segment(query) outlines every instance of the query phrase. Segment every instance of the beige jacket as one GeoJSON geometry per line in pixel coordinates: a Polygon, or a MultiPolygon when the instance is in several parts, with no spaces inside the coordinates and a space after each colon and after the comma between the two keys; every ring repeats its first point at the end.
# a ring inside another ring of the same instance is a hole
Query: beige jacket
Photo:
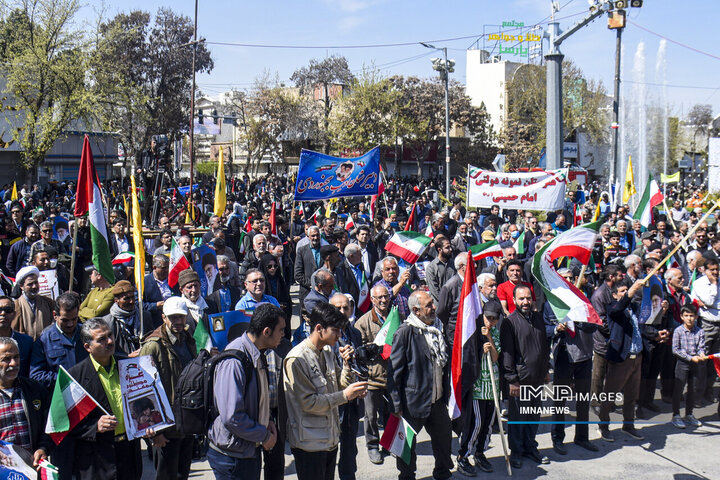
{"type": "Polygon", "coordinates": [[[13,330],[29,335],[35,340],[37,339],[45,328],[54,322],[53,312],[55,307],[55,302],[50,298],[38,295],[35,300],[35,310],[32,309],[25,296],[21,295],[15,302],[16,316],[11,325],[13,330]]]}
{"type": "Polygon", "coordinates": [[[290,351],[284,360],[284,390],[288,412],[287,429],[287,436],[291,447],[310,452],[329,451],[337,447],[340,437],[339,406],[347,402],[343,390],[350,382],[350,370],[338,368],[336,357],[328,345],[321,352],[307,338],[305,340],[290,351]]]}
{"type": "MultiPolygon", "coordinates": [[[[363,344],[373,343],[378,333],[382,327],[381,321],[374,307],[356,321],[354,326],[361,332],[363,344]]],[[[377,362],[369,366],[369,390],[375,390],[386,389],[387,380],[387,361],[380,358],[377,362]]]]}

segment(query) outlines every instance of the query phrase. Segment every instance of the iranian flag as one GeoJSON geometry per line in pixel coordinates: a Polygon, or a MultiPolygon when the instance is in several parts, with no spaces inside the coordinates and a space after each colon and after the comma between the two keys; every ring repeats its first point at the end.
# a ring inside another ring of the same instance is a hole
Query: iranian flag
{"type": "Polygon", "coordinates": [[[474,245],[470,247],[470,252],[472,253],[472,257],[474,261],[478,261],[488,257],[503,257],[503,252],[497,240],[493,240],[480,244],[474,245]]]}
{"type": "Polygon", "coordinates": [[[197,324],[194,332],[193,337],[196,343],[198,350],[204,349],[209,352],[213,346],[212,339],[204,320],[201,319],[197,324]]]}
{"type": "Polygon", "coordinates": [[[450,395],[448,403],[448,411],[452,420],[460,417],[462,410],[462,400],[465,392],[469,391],[479,374],[477,366],[479,361],[477,349],[476,326],[476,320],[482,313],[482,307],[479,290],[478,290],[472,252],[468,252],[467,264],[461,292],[454,336],[451,360],[451,376],[450,395]]]}
{"type": "Polygon", "coordinates": [[[370,220],[373,221],[375,217],[376,211],[377,195],[372,195],[371,198],[369,208],[370,220]]]}
{"type": "Polygon", "coordinates": [[[88,214],[90,227],[92,251],[92,260],[99,273],[111,284],[115,284],[115,278],[111,261],[107,230],[101,194],[100,183],[94,163],[88,137],[86,134],[84,139],[79,172],[74,213],[75,218],[88,214]]]}
{"type": "Polygon", "coordinates": [[[120,265],[127,264],[133,262],[135,257],[134,252],[122,252],[115,257],[112,261],[112,265],[120,265]]]}
{"type": "Polygon", "coordinates": [[[644,227],[648,227],[653,221],[652,214],[653,208],[663,202],[664,197],[657,182],[650,175],[649,178],[637,208],[633,216],[634,219],[638,219],[644,227]]]}
{"type": "Polygon", "coordinates": [[[358,306],[358,310],[364,314],[370,309],[371,305],[369,286],[367,280],[365,272],[363,270],[362,277],[362,283],[359,290],[358,306]]]}
{"type": "Polygon", "coordinates": [[[719,377],[720,375],[720,353],[718,353],[714,354],[708,355],[708,357],[713,363],[715,369],[719,377]]]}
{"type": "Polygon", "coordinates": [[[393,307],[387,317],[382,327],[376,336],[374,342],[375,344],[383,347],[381,357],[386,360],[390,357],[393,339],[394,334],[401,324],[398,309],[397,307],[393,307]]]}
{"type": "Polygon", "coordinates": [[[380,440],[380,445],[398,458],[401,458],[406,464],[410,465],[411,459],[411,451],[414,439],[417,433],[404,419],[395,415],[390,415],[385,426],[383,434],[380,440]]]}
{"type": "Polygon", "coordinates": [[[71,377],[64,367],[60,366],[57,375],[48,415],[45,432],[49,435],[58,446],[65,436],[99,405],[78,382],[71,377]]]}
{"type": "Polygon", "coordinates": [[[403,259],[411,264],[415,263],[423,254],[432,241],[432,239],[420,233],[411,231],[403,231],[401,232],[396,232],[389,240],[385,247],[386,251],[403,259]]]}
{"type": "Polygon", "coordinates": [[[355,228],[355,224],[351,216],[348,216],[347,219],[345,226],[345,230],[348,231],[350,231],[355,228]]]}
{"type": "Polygon", "coordinates": [[[269,219],[269,221],[271,228],[270,233],[273,235],[277,235],[276,218],[276,204],[274,200],[272,203],[271,211],[269,219]]]}
{"type": "Polygon", "coordinates": [[[601,325],[602,321],[588,299],[581,291],[558,274],[554,267],[553,262],[559,257],[571,257],[575,258],[584,264],[588,264],[598,233],[603,220],[582,225],[568,230],[547,243],[543,247],[534,257],[531,270],[543,290],[559,322],[566,318],[570,330],[574,331],[573,322],[587,322],[601,325]]]}
{"type": "Polygon", "coordinates": [[[40,469],[40,480],[55,480],[59,479],[59,472],[57,467],[49,463],[46,459],[42,459],[39,463],[40,469]]]}
{"type": "Polygon", "coordinates": [[[514,243],[513,246],[518,256],[524,255],[525,253],[525,230],[523,230],[523,231],[518,237],[514,243]]]}
{"type": "Polygon", "coordinates": [[[171,288],[177,285],[180,272],[191,267],[189,262],[177,243],[173,236],[170,257],[170,261],[168,279],[168,284],[171,288]]]}

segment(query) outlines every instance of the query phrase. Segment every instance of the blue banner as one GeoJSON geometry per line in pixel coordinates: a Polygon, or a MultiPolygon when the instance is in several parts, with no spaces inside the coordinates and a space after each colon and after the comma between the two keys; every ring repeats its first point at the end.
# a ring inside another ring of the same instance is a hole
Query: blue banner
{"type": "Polygon", "coordinates": [[[377,195],[379,186],[379,171],[380,149],[376,147],[362,156],[353,158],[339,158],[308,150],[302,150],[300,158],[295,193],[294,201],[309,201],[343,197],[377,195]]]}
{"type": "MultiPolygon", "coordinates": [[[[177,189],[180,194],[184,196],[187,196],[190,191],[190,186],[188,185],[186,186],[182,186],[177,189]]],[[[194,183],[193,186],[193,192],[194,192],[199,188],[198,184],[194,183]]],[[[172,192],[176,189],[174,188],[170,188],[169,187],[168,192],[172,192]]]]}
{"type": "Polygon", "coordinates": [[[214,344],[220,352],[225,349],[228,343],[228,334],[233,332],[233,339],[241,335],[249,324],[253,311],[238,310],[209,315],[210,333],[214,344]],[[238,327],[234,326],[239,324],[245,324],[238,327]]]}

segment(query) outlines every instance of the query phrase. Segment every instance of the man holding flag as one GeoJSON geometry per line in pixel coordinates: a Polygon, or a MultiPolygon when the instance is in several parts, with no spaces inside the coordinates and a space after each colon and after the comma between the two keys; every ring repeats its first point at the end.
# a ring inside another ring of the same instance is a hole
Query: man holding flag
{"type": "MultiPolygon", "coordinates": [[[[418,290],[409,295],[408,304],[411,313],[395,333],[388,368],[388,387],[395,416],[404,419],[416,433],[425,427],[430,436],[435,465],[433,472],[433,479],[447,479],[452,477],[450,470],[454,467],[451,457],[451,425],[446,402],[447,394],[444,390],[443,371],[448,361],[447,349],[442,331],[442,325],[435,315],[435,307],[429,293],[418,290]]],[[[414,480],[417,460],[414,438],[409,446],[411,454],[408,463],[401,458],[396,459],[400,480],[414,480]]]]}

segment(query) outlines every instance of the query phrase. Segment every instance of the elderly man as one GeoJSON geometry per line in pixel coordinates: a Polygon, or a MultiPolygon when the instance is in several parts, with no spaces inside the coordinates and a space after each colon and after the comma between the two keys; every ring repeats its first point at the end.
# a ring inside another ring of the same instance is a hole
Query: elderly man
{"type": "Polygon", "coordinates": [[[219,313],[218,307],[211,300],[207,300],[201,296],[201,289],[200,278],[197,272],[191,269],[181,271],[178,277],[178,286],[182,296],[186,301],[189,313],[187,324],[191,334],[193,333],[198,322],[203,321],[207,327],[209,314],[219,313]]]}
{"type": "MultiPolygon", "coordinates": [[[[699,313],[705,338],[705,352],[720,352],[720,283],[718,279],[720,272],[720,268],[716,259],[705,259],[705,275],[694,282],[692,290],[692,299],[700,305],[699,313]]],[[[712,394],[714,381],[716,377],[716,373],[713,368],[706,368],[707,377],[705,385],[704,400],[710,402],[714,401],[712,394]]]]}
{"type": "Polygon", "coordinates": [[[212,215],[209,220],[209,230],[203,234],[202,239],[204,243],[208,244],[215,238],[216,234],[223,231],[221,224],[221,218],[216,215],[212,215]]]}
{"type": "Polygon", "coordinates": [[[339,347],[343,359],[343,369],[338,367],[335,353],[332,348],[338,341],[348,321],[345,315],[332,305],[320,303],[310,313],[309,319],[310,335],[287,354],[283,369],[284,390],[288,414],[288,438],[295,461],[298,480],[333,480],[340,434],[339,406],[360,397],[364,397],[367,391],[367,382],[352,382],[348,361],[352,351],[352,346],[339,347]]]}
{"type": "MultiPolygon", "coordinates": [[[[365,413],[363,422],[365,430],[366,444],[370,461],[375,464],[383,464],[383,458],[379,450],[379,418],[384,424],[388,413],[385,397],[387,382],[387,360],[379,358],[374,364],[369,367],[368,393],[364,401],[365,413]]],[[[362,337],[362,344],[372,344],[390,312],[390,296],[387,288],[381,285],[377,285],[371,289],[372,309],[362,316],[356,321],[355,326],[360,332],[362,337]]]]}
{"type": "Polygon", "coordinates": [[[17,277],[20,270],[28,264],[30,260],[30,256],[29,255],[31,247],[39,238],[39,228],[34,224],[30,224],[25,231],[25,237],[21,240],[14,243],[8,253],[6,263],[6,268],[8,275],[17,277]]]}
{"type": "MultiPolygon", "coordinates": [[[[388,390],[392,402],[394,415],[402,417],[418,434],[423,427],[428,431],[435,463],[432,476],[437,479],[447,479],[452,477],[450,470],[454,467],[451,457],[452,430],[447,407],[447,393],[444,388],[443,371],[449,361],[447,348],[444,339],[442,324],[435,314],[435,309],[431,296],[425,291],[414,291],[407,301],[412,312],[395,332],[388,370],[388,390]]],[[[408,480],[415,478],[416,462],[416,436],[411,446],[411,459],[408,465],[399,457],[396,463],[399,473],[399,479],[408,480]]]]}
{"type": "Polygon", "coordinates": [[[244,285],[247,273],[251,269],[255,269],[259,268],[260,259],[267,251],[268,242],[265,236],[261,234],[253,236],[253,251],[247,252],[243,261],[238,270],[238,280],[240,285],[244,285]]]}
{"type": "MultiPolygon", "coordinates": [[[[93,288],[88,294],[80,305],[79,314],[80,321],[84,321],[90,318],[104,316],[109,313],[110,309],[114,302],[114,298],[112,292],[112,285],[107,281],[93,265],[90,269],[90,280],[93,288]]],[[[147,275],[146,277],[146,291],[147,289],[147,275]]]]}
{"type": "Polygon", "coordinates": [[[313,274],[311,281],[312,285],[312,289],[305,298],[303,302],[304,311],[308,313],[319,303],[328,303],[330,295],[331,295],[335,288],[334,276],[328,271],[324,269],[320,269],[313,274]]]}
{"type": "Polygon", "coordinates": [[[12,325],[16,313],[14,301],[9,296],[0,296],[0,337],[6,337],[14,339],[18,344],[20,359],[20,370],[19,375],[26,378],[29,377],[31,358],[33,346],[33,340],[29,335],[23,334],[13,330],[12,325]]]}
{"type": "Polygon", "coordinates": [[[539,414],[522,415],[523,407],[540,407],[539,397],[533,397],[529,401],[520,397],[521,385],[526,386],[538,387],[549,381],[549,351],[544,322],[540,314],[532,310],[533,302],[532,291],[527,284],[517,284],[513,291],[514,303],[517,308],[503,321],[500,331],[502,372],[509,387],[509,420],[516,422],[527,421],[531,423],[508,424],[508,438],[511,451],[510,461],[513,468],[522,468],[522,457],[526,456],[539,463],[546,464],[550,461],[539,452],[535,438],[538,426],[539,414]]]}
{"type": "Polygon", "coordinates": [[[69,370],[69,374],[97,401],[101,408],[95,408],[69,433],[76,441],[75,448],[74,467],[80,479],[89,480],[104,478],[113,478],[119,480],[139,480],[142,475],[142,463],[139,438],[130,442],[127,438],[123,412],[123,403],[117,361],[125,357],[116,353],[114,335],[111,328],[103,319],[93,318],[84,323],[80,332],[80,339],[89,356],[69,370]]]}
{"type": "Polygon", "coordinates": [[[144,280],[143,302],[144,306],[148,307],[152,316],[153,324],[158,325],[162,323],[161,314],[165,299],[172,297],[173,293],[168,283],[169,269],[169,258],[163,255],[155,255],[152,259],[152,272],[145,275],[144,280]]]}
{"type": "Polygon", "coordinates": [[[629,231],[628,224],[626,220],[621,219],[616,222],[616,226],[617,230],[620,235],[620,241],[619,239],[620,246],[629,252],[632,252],[635,248],[635,236],[629,231]]]}
{"type": "Polygon", "coordinates": [[[444,283],[440,291],[440,298],[437,303],[437,315],[441,322],[442,322],[447,342],[451,351],[453,342],[461,292],[464,280],[468,254],[465,252],[457,255],[454,260],[454,269],[456,273],[453,277],[444,283]]]}
{"type": "Polygon", "coordinates": [[[30,375],[32,379],[38,381],[51,391],[53,386],[60,366],[69,369],[88,356],[79,338],[78,327],[78,312],[80,303],[78,297],[75,293],[67,292],[58,297],[53,314],[55,320],[54,324],[45,328],[33,347],[30,375]]]}
{"type": "Polygon", "coordinates": [[[362,251],[359,245],[355,244],[349,244],[344,248],[345,259],[336,269],[336,280],[342,291],[351,295],[354,301],[358,315],[366,313],[369,309],[370,302],[369,295],[369,287],[362,261],[362,251]]]}
{"type": "Polygon", "coordinates": [[[112,289],[114,301],[109,314],[102,317],[113,333],[117,350],[127,355],[137,352],[140,347],[141,336],[154,330],[151,313],[144,307],[142,322],[136,303],[136,290],[128,280],[121,280],[114,285],[112,289]]]}
{"type": "MultiPolygon", "coordinates": [[[[453,265],[453,247],[447,238],[443,238],[442,240],[435,243],[435,248],[437,252],[437,257],[429,263],[426,269],[426,281],[431,296],[436,305],[440,297],[440,293],[441,289],[448,281],[454,277],[456,273],[456,269],[453,265]]],[[[461,250],[466,252],[466,249],[461,250]]]]}
{"type": "MultiPolygon", "coordinates": [[[[496,279],[494,275],[490,273],[481,273],[477,278],[477,284],[480,290],[482,304],[484,304],[490,300],[497,300],[497,283],[496,279]]],[[[499,329],[499,323],[498,326],[499,329]]]]}
{"type": "Polygon", "coordinates": [[[247,272],[245,283],[245,289],[247,293],[239,300],[235,306],[234,310],[241,310],[245,312],[249,315],[255,310],[258,304],[265,303],[270,303],[280,308],[280,306],[277,300],[273,297],[264,293],[266,280],[262,272],[257,269],[252,269],[247,272]]]}
{"type": "Polygon", "coordinates": [[[234,280],[231,276],[231,265],[234,263],[225,255],[217,255],[218,274],[215,283],[215,287],[212,294],[208,295],[208,299],[215,303],[218,306],[219,312],[227,312],[233,310],[238,301],[242,298],[242,290],[236,286],[234,282],[237,282],[237,269],[234,280]]]}
{"type": "MultiPolygon", "coordinates": [[[[47,391],[37,382],[19,375],[21,363],[18,344],[14,339],[7,337],[0,337],[0,411],[4,413],[0,417],[0,433],[3,441],[23,448],[32,453],[32,465],[37,468],[41,459],[46,459],[52,448],[52,441],[44,432],[50,401],[47,391]]],[[[13,478],[11,473],[7,478],[13,478]]]]}
{"type": "Polygon", "coordinates": [[[320,229],[316,226],[310,226],[307,230],[308,243],[297,248],[294,269],[294,278],[299,286],[299,297],[301,304],[305,298],[311,290],[311,277],[316,270],[322,266],[320,252],[321,244],[320,229]]]}
{"type": "Polygon", "coordinates": [[[689,294],[691,287],[695,280],[701,277],[703,273],[701,268],[704,264],[704,259],[701,252],[693,250],[688,252],[686,258],[686,263],[682,265],[681,269],[683,274],[684,288],[689,294]]]}
{"type": "Polygon", "coordinates": [[[406,283],[410,277],[410,268],[406,269],[401,276],[399,273],[399,268],[397,260],[393,257],[389,256],[382,259],[382,278],[375,283],[375,285],[381,285],[387,288],[391,295],[392,305],[397,307],[401,316],[406,317],[411,313],[407,303],[410,293],[406,283]]]}
{"type": "Polygon", "coordinates": [[[191,253],[192,251],[193,241],[191,237],[187,235],[183,235],[178,238],[177,242],[178,246],[190,264],[192,265],[193,261],[191,253]]]}
{"type": "Polygon", "coordinates": [[[38,278],[40,273],[36,266],[24,267],[18,272],[16,279],[16,284],[20,286],[22,293],[15,303],[16,317],[13,323],[13,329],[21,333],[29,334],[34,340],[39,337],[44,328],[53,323],[53,317],[52,313],[55,307],[55,302],[49,298],[39,295],[39,285],[38,278]]]}
{"type": "MultiPolygon", "coordinates": [[[[175,388],[182,371],[197,355],[195,341],[186,328],[188,310],[185,302],[181,297],[171,296],[162,305],[162,318],[163,324],[153,331],[143,342],[139,355],[149,355],[152,359],[170,403],[173,407],[177,400],[174,396],[175,388]]],[[[156,479],[188,479],[192,457],[193,437],[184,435],[173,428],[164,430],[153,438],[153,458],[156,471],[156,479]]]]}

